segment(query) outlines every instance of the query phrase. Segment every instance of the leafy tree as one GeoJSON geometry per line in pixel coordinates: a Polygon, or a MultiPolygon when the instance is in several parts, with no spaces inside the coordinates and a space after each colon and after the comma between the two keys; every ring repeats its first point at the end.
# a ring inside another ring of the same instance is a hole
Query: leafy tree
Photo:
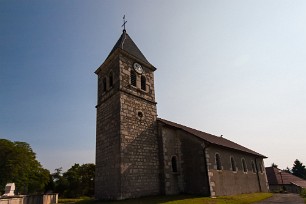
{"type": "Polygon", "coordinates": [[[52,174],[52,176],[54,183],[54,192],[59,193],[60,196],[64,196],[64,194],[65,190],[69,188],[67,180],[63,177],[62,171],[62,167],[55,169],[55,173],[52,174]]]}
{"type": "Polygon", "coordinates": [[[74,164],[73,166],[64,173],[60,173],[62,172],[62,168],[60,168],[56,169],[54,174],[52,174],[54,182],[55,182],[55,192],[59,193],[61,197],[65,197],[72,198],[83,196],[92,196],[94,193],[94,181],[95,165],[93,164],[85,164],[81,165],[77,164],[74,164]]]}
{"type": "Polygon", "coordinates": [[[12,142],[8,140],[4,139],[0,139],[0,184],[2,192],[7,183],[14,182],[16,186],[16,190],[20,193],[24,194],[31,193],[39,193],[44,191],[44,186],[48,183],[49,179],[50,172],[42,167],[40,163],[36,159],[36,155],[33,151],[29,144],[24,142],[12,142]]]}
{"type": "Polygon", "coordinates": [[[65,197],[79,197],[82,195],[81,176],[82,176],[80,173],[80,166],[79,164],[75,164],[66,172],[65,172],[63,176],[67,179],[69,187],[68,188],[65,192],[65,197]]]}
{"type": "Polygon", "coordinates": [[[272,162],[271,167],[278,168],[278,165],[274,163],[273,164],[272,162]]]}
{"type": "Polygon", "coordinates": [[[55,184],[53,180],[53,178],[51,174],[49,174],[49,181],[45,186],[45,191],[46,193],[50,193],[54,192],[55,188],[55,184]]]}
{"type": "Polygon", "coordinates": [[[283,169],[283,171],[288,173],[292,174],[292,173],[289,167],[285,168],[287,169],[283,169]]]}
{"type": "Polygon", "coordinates": [[[94,190],[95,172],[95,165],[93,164],[83,164],[80,169],[81,179],[82,191],[82,195],[89,196],[93,196],[94,194],[94,190]]]}
{"type": "Polygon", "coordinates": [[[302,164],[298,159],[296,159],[293,165],[292,172],[292,174],[296,176],[301,178],[306,179],[306,169],[304,164],[303,166],[303,162],[302,164]]]}

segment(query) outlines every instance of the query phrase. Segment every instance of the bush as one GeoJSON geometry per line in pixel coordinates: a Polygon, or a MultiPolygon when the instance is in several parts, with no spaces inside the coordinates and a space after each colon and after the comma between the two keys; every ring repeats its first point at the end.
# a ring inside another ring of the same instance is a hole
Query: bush
{"type": "Polygon", "coordinates": [[[306,198],[306,189],[304,188],[302,188],[301,192],[301,196],[305,198],[306,198]]]}

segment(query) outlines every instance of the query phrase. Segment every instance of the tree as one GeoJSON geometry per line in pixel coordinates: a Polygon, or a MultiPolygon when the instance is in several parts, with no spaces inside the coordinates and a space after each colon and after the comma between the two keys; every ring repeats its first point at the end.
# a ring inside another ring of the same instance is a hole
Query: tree
{"type": "Polygon", "coordinates": [[[301,178],[306,179],[306,169],[304,165],[297,159],[296,159],[293,165],[292,172],[292,174],[296,176],[301,178]]]}
{"type": "Polygon", "coordinates": [[[0,139],[0,182],[1,190],[3,191],[6,184],[11,182],[15,182],[17,192],[24,194],[31,193],[40,193],[44,191],[44,186],[48,183],[49,179],[50,172],[42,167],[42,166],[36,159],[36,155],[33,151],[29,144],[24,142],[12,142],[8,140],[4,139],[0,139]]]}
{"type": "Polygon", "coordinates": [[[54,192],[59,193],[59,195],[63,197],[65,193],[65,191],[69,188],[68,183],[68,182],[65,177],[63,177],[62,171],[62,167],[55,169],[55,173],[52,174],[52,176],[54,183],[54,192]]]}
{"type": "Polygon", "coordinates": [[[289,167],[285,168],[287,169],[283,169],[283,171],[288,173],[292,174],[292,173],[289,167]]]}
{"type": "Polygon", "coordinates": [[[61,197],[65,197],[72,198],[83,196],[92,196],[94,193],[94,187],[95,169],[95,165],[93,164],[85,164],[81,165],[77,164],[74,164],[73,166],[64,173],[60,173],[62,172],[62,168],[55,169],[56,173],[52,174],[54,182],[55,182],[55,192],[59,193],[61,197]]]}
{"type": "Polygon", "coordinates": [[[91,196],[95,195],[94,194],[94,190],[95,172],[95,165],[93,164],[82,164],[80,170],[81,177],[82,195],[91,196]]]}
{"type": "Polygon", "coordinates": [[[278,165],[274,163],[273,164],[272,162],[271,167],[278,168],[278,165]]]}

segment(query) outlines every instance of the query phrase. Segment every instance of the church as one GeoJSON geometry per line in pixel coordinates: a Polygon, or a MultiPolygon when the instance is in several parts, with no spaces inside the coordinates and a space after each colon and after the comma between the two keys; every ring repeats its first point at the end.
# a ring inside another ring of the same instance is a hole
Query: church
{"type": "Polygon", "coordinates": [[[160,195],[190,194],[215,197],[219,196],[258,192],[265,192],[269,191],[263,160],[265,156],[222,137],[210,134],[167,120],[157,117],[154,82],[154,73],[156,69],[146,58],[124,29],[122,34],[103,63],[96,71],[98,78],[98,88],[96,112],[96,160],[95,193],[96,199],[111,200],[119,200],[145,196],[160,195]]]}

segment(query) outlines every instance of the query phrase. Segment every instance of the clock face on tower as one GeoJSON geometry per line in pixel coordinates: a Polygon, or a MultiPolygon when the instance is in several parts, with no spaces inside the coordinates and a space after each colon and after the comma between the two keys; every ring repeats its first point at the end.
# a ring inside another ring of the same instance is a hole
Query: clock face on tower
{"type": "Polygon", "coordinates": [[[140,74],[144,73],[143,72],[142,66],[138,63],[136,63],[138,62],[134,63],[133,67],[136,72],[140,74]]]}

